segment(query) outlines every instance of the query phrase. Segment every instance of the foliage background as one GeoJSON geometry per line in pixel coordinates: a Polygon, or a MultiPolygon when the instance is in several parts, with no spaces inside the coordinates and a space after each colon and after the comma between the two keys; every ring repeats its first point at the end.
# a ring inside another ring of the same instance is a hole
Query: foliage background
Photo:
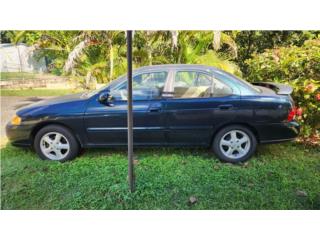
{"type": "MultiPolygon", "coordinates": [[[[319,142],[320,113],[320,31],[134,31],[134,67],[157,64],[182,63],[191,63],[215,66],[252,82],[261,81],[270,81],[286,83],[294,87],[293,97],[297,105],[298,120],[302,125],[303,136],[311,143],[319,142]]],[[[1,31],[1,43],[7,43],[18,44],[22,42],[32,46],[37,49],[38,57],[45,57],[49,67],[49,72],[56,75],[68,75],[73,80],[80,83],[83,88],[92,88],[97,83],[106,83],[126,72],[126,40],[124,31],[1,31]]]]}

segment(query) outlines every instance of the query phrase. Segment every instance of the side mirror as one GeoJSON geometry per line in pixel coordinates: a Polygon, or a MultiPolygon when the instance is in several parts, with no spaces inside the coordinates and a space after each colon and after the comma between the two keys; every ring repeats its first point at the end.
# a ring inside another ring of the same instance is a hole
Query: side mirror
{"type": "Polygon", "coordinates": [[[102,104],[109,106],[113,106],[113,101],[114,99],[112,95],[108,92],[103,92],[99,94],[98,101],[102,104]]]}

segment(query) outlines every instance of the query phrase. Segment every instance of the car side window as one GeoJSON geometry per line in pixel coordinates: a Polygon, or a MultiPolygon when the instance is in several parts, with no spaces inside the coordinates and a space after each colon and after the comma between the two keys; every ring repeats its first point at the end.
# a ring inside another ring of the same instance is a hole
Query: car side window
{"type": "Polygon", "coordinates": [[[201,98],[216,97],[220,97],[230,95],[232,95],[232,90],[229,86],[214,78],[210,75],[202,72],[192,71],[179,71],[175,73],[174,90],[174,98],[201,98]]]}
{"type": "MultiPolygon", "coordinates": [[[[161,97],[167,77],[168,73],[164,71],[162,72],[155,72],[145,73],[139,74],[133,77],[132,88],[133,86],[133,100],[148,100],[161,98],[161,97]]],[[[126,81],[117,88],[113,90],[112,94],[115,99],[122,100],[127,100],[127,81],[126,81]]]]}

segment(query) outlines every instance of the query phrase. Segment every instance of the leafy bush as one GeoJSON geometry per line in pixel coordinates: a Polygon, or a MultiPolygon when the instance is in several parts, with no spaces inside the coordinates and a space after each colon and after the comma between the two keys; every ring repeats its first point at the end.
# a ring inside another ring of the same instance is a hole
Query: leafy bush
{"type": "Polygon", "coordinates": [[[304,137],[319,137],[320,119],[320,38],[306,41],[301,47],[293,46],[266,50],[263,54],[254,54],[252,59],[246,61],[249,67],[248,78],[251,82],[264,81],[270,81],[279,82],[291,85],[294,89],[293,96],[296,104],[298,116],[298,120],[302,125],[302,132],[304,137]]]}

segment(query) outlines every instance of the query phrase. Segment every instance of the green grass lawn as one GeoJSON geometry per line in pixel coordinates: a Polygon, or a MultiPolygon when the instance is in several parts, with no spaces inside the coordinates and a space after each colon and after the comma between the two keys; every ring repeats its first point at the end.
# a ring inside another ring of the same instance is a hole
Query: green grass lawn
{"type": "Polygon", "coordinates": [[[34,79],[37,75],[38,74],[26,72],[0,72],[0,80],[7,81],[7,80],[11,80],[34,79]]]}
{"type": "Polygon", "coordinates": [[[241,166],[221,163],[205,149],[172,149],[168,148],[142,149],[135,151],[137,162],[135,167],[137,184],[135,193],[129,194],[127,184],[127,156],[125,150],[102,149],[98,150],[88,150],[80,157],[70,162],[63,163],[44,161],[39,160],[32,151],[7,146],[1,150],[2,164],[1,169],[2,209],[320,209],[320,151],[316,149],[306,149],[302,146],[291,143],[276,145],[260,146],[254,158],[246,164],[241,166]],[[189,200],[192,195],[197,199],[196,203],[190,205],[189,200]],[[297,195],[298,190],[306,192],[306,196],[297,195]]]}
{"type": "Polygon", "coordinates": [[[31,96],[31,97],[38,96],[60,96],[68,94],[71,94],[79,91],[81,90],[63,89],[48,89],[42,88],[44,89],[39,88],[37,89],[24,89],[20,90],[2,89],[0,90],[1,96],[22,96],[26,97],[31,96]]]}

